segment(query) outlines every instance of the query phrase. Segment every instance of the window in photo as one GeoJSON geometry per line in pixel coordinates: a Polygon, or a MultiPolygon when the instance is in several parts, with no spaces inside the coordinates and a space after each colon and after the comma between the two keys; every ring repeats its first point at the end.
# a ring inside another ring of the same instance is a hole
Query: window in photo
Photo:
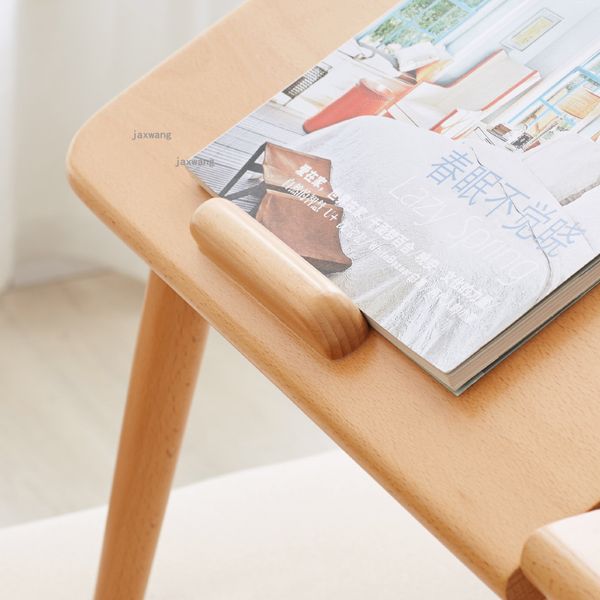
{"type": "Polygon", "coordinates": [[[386,17],[373,28],[358,38],[359,43],[384,49],[390,44],[397,44],[403,47],[407,47],[423,42],[438,43],[453,31],[471,18],[491,0],[408,0],[398,9],[386,17]]]}

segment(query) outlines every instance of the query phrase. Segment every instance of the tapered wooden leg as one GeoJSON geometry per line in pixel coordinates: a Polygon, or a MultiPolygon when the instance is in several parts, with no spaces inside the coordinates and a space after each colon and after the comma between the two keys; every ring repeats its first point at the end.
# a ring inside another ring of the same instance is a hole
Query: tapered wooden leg
{"type": "Polygon", "coordinates": [[[153,272],[149,279],[130,383],[122,430],[95,596],[95,600],[143,600],[167,501],[208,329],[206,322],[153,272]]]}

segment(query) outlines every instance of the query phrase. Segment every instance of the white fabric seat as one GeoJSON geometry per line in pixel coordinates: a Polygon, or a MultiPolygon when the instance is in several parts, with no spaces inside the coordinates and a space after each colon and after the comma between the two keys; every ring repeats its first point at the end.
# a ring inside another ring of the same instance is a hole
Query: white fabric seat
{"type": "MultiPolygon", "coordinates": [[[[390,599],[419,600],[490,600],[495,596],[341,451],[296,461],[237,473],[176,490],[172,495],[147,596],[148,600],[338,600],[390,599]]],[[[0,582],[2,597],[21,600],[91,600],[106,509],[100,508],[0,530],[0,582]]]]}

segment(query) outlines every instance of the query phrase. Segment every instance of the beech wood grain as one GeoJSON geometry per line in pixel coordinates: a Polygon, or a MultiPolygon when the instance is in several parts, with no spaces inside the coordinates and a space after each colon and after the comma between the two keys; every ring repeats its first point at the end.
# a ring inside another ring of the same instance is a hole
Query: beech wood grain
{"type": "Polygon", "coordinates": [[[522,568],[530,580],[551,600],[596,600],[600,598],[600,509],[551,524],[538,530],[527,540],[522,557],[522,568]]]}
{"type": "Polygon", "coordinates": [[[321,0],[249,0],[104,107],[82,128],[73,141],[68,160],[69,179],[81,199],[162,278],[216,328],[497,593],[512,600],[540,597],[520,571],[521,549],[532,532],[550,522],[587,511],[600,502],[600,382],[598,376],[600,349],[600,289],[589,294],[463,395],[456,399],[372,329],[358,349],[338,361],[324,359],[199,250],[188,228],[193,212],[208,196],[176,160],[189,157],[225,131],[394,4],[394,0],[332,0],[324,4],[321,0]],[[131,141],[132,129],[172,132],[172,141],[131,141]]]}
{"type": "Polygon", "coordinates": [[[204,203],[195,211],[191,225],[191,230],[202,252],[302,339],[309,343],[315,350],[327,358],[334,359],[342,358],[357,348],[367,338],[368,326],[360,311],[339,288],[249,215],[229,201],[221,198],[214,198],[204,203]]]}
{"type": "Polygon", "coordinates": [[[126,405],[95,596],[95,600],[141,600],[144,596],[175,469],[208,329],[207,323],[175,292],[156,275],[151,274],[149,279],[126,405]]]}

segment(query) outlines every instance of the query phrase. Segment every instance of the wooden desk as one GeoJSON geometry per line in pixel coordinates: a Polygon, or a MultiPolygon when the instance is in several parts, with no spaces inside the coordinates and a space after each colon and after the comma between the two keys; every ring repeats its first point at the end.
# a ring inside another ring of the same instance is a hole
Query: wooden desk
{"type": "Polygon", "coordinates": [[[330,1],[253,0],[202,35],[98,112],[76,136],[67,161],[71,182],[81,199],[177,293],[152,276],[122,441],[113,506],[113,520],[97,600],[141,598],[183,424],[203,332],[203,321],[180,300],[179,296],[215,327],[378,481],[499,594],[512,599],[538,596],[518,570],[524,541],[538,526],[589,510],[600,502],[600,384],[598,377],[600,351],[600,289],[589,295],[464,395],[455,399],[373,330],[360,348],[342,360],[326,360],[293,334],[200,253],[188,230],[193,211],[207,196],[176,161],[192,155],[392,5],[393,0],[335,0],[330,1]],[[130,140],[134,131],[170,131],[173,140],[130,140]],[[128,543],[119,526],[132,528],[135,543],[128,543]],[[134,519],[152,505],[146,525],[134,519]],[[118,544],[127,545],[117,557],[118,544]]]}

